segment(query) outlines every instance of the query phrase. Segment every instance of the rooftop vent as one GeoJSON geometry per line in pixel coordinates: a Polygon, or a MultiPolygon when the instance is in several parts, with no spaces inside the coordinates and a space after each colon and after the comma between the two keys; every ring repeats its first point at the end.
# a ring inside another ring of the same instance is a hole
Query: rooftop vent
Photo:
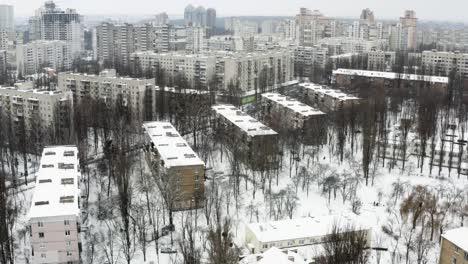
{"type": "Polygon", "coordinates": [[[59,169],[74,169],[74,164],[72,163],[59,163],[58,166],[59,169]]]}
{"type": "Polygon", "coordinates": [[[45,152],[46,153],[43,155],[48,156],[56,155],[56,153],[54,152],[45,152]]]}
{"type": "Polygon", "coordinates": [[[73,203],[74,201],[74,196],[61,196],[60,199],[60,203],[73,203]]]}
{"type": "Polygon", "coordinates": [[[35,202],[36,207],[37,206],[44,205],[48,205],[49,203],[49,201],[37,201],[39,202],[35,202]]]}
{"type": "Polygon", "coordinates": [[[43,179],[38,181],[40,182],[38,183],[50,183],[53,181],[50,179],[43,179]]]}
{"type": "Polygon", "coordinates": [[[43,163],[42,168],[52,168],[55,166],[52,164],[44,164],[43,163]]]}
{"type": "Polygon", "coordinates": [[[67,185],[68,184],[74,184],[74,178],[62,178],[61,180],[61,184],[67,185]]]}
{"type": "Polygon", "coordinates": [[[158,144],[158,146],[169,146],[169,144],[158,144]]]}
{"type": "Polygon", "coordinates": [[[188,145],[184,143],[177,143],[176,146],[179,147],[185,147],[188,145]]]}
{"type": "Polygon", "coordinates": [[[70,157],[74,156],[75,152],[74,154],[74,151],[65,151],[63,155],[65,157],[70,157]]]}
{"type": "Polygon", "coordinates": [[[177,157],[171,157],[167,158],[167,160],[175,160],[179,158],[177,157]]]}
{"type": "Polygon", "coordinates": [[[184,154],[184,157],[187,158],[196,158],[196,155],[194,154],[184,154]]]}

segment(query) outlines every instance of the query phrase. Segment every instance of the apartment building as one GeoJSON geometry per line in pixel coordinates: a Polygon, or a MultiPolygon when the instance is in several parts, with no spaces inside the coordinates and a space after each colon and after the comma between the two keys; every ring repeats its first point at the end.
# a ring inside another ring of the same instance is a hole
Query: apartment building
{"type": "Polygon", "coordinates": [[[298,46],[294,48],[294,60],[296,75],[299,76],[310,76],[311,73],[314,66],[318,66],[324,68],[327,63],[329,58],[328,53],[328,49],[320,46],[307,47],[305,46],[298,46]]]}
{"type": "Polygon", "coordinates": [[[238,36],[222,35],[220,36],[213,36],[208,39],[206,39],[206,43],[205,50],[209,52],[226,51],[243,51],[244,49],[244,42],[246,42],[247,41],[243,38],[238,36]]]}
{"type": "Polygon", "coordinates": [[[335,37],[333,38],[325,38],[318,41],[317,44],[329,50],[329,55],[331,56],[343,54],[348,53],[365,53],[374,50],[384,50],[387,48],[388,44],[387,40],[382,39],[372,40],[359,39],[346,37],[335,37]]]}
{"type": "Polygon", "coordinates": [[[465,77],[468,77],[468,54],[459,52],[445,52],[434,50],[430,51],[422,51],[422,65],[425,71],[432,74],[439,75],[443,75],[447,76],[453,71],[465,77]]]}
{"type": "Polygon", "coordinates": [[[33,89],[31,84],[31,87],[0,87],[0,107],[4,109],[7,113],[11,114],[13,122],[19,125],[20,120],[24,120],[26,128],[34,129],[33,122],[40,125],[44,128],[51,128],[57,125],[61,125],[65,128],[71,129],[73,99],[71,91],[52,91],[33,89]],[[61,120],[60,124],[56,124],[56,120],[61,120]]]}
{"type": "Polygon", "coordinates": [[[213,114],[213,119],[215,130],[218,134],[226,142],[228,147],[239,156],[240,160],[249,165],[253,170],[261,170],[270,168],[273,166],[277,166],[276,155],[278,151],[277,146],[278,134],[273,130],[234,106],[226,104],[227,105],[218,105],[212,106],[213,114]]]}
{"type": "MultiPolygon", "coordinates": [[[[430,160],[431,165],[435,167],[441,166],[450,170],[455,170],[461,174],[468,175],[468,147],[467,149],[468,142],[464,137],[459,138],[460,134],[457,130],[457,125],[453,124],[448,124],[443,139],[436,143],[437,144],[434,150],[434,156],[432,160],[430,160]]],[[[426,152],[430,157],[432,150],[427,150],[426,152]]]]}
{"type": "Polygon", "coordinates": [[[154,70],[159,69],[163,70],[168,86],[172,86],[182,77],[186,78],[187,81],[191,88],[201,88],[206,90],[211,80],[215,77],[216,65],[216,60],[215,56],[208,54],[209,55],[199,54],[187,54],[180,52],[163,53],[145,52],[137,52],[132,55],[132,65],[139,64],[143,70],[154,70]]]}
{"type": "Polygon", "coordinates": [[[6,50],[1,50],[0,48],[0,73],[2,76],[1,78],[0,76],[0,80],[6,76],[7,72],[6,73],[8,66],[8,54],[6,50]]]}
{"type": "Polygon", "coordinates": [[[29,19],[29,38],[32,40],[56,40],[65,41],[69,46],[70,52],[74,57],[79,55],[84,49],[84,34],[83,17],[73,9],[67,9],[64,11],[57,7],[53,1],[46,1],[43,7],[35,11],[35,15],[29,19]]]}
{"type": "Polygon", "coordinates": [[[410,74],[401,74],[392,72],[369,71],[345,69],[341,68],[333,71],[334,82],[340,87],[347,89],[352,89],[353,84],[357,84],[360,82],[371,82],[375,85],[382,85],[386,87],[396,87],[402,83],[405,83],[411,86],[418,88],[423,86],[423,84],[429,84],[431,89],[439,91],[443,93],[447,92],[448,84],[449,81],[447,77],[434,76],[410,74]]]}
{"type": "Polygon", "coordinates": [[[303,95],[306,103],[314,107],[316,107],[325,111],[335,111],[343,109],[348,109],[352,107],[360,104],[361,99],[351,95],[342,92],[338,90],[332,89],[326,86],[307,82],[299,84],[299,88],[300,88],[303,95]]]}
{"type": "Polygon", "coordinates": [[[167,203],[172,211],[186,210],[204,207],[204,188],[205,164],[191,148],[175,129],[171,123],[167,122],[148,122],[143,125],[145,137],[145,142],[144,149],[147,162],[152,172],[156,176],[158,185],[165,198],[167,203]]]}
{"type": "Polygon", "coordinates": [[[58,90],[63,91],[71,91],[75,102],[80,102],[81,99],[87,96],[96,99],[101,99],[105,102],[116,102],[121,95],[123,103],[130,106],[135,117],[140,118],[137,120],[142,120],[144,112],[150,107],[154,112],[156,103],[154,88],[155,88],[155,79],[141,79],[117,77],[113,74],[107,75],[103,72],[99,75],[92,75],[77,73],[59,73],[58,78],[58,90]]]}
{"type": "Polygon", "coordinates": [[[252,254],[262,253],[273,247],[281,249],[314,245],[319,245],[327,242],[327,237],[331,232],[333,223],[337,223],[339,218],[341,225],[346,226],[347,223],[350,226],[355,226],[355,230],[345,230],[342,232],[362,232],[367,238],[367,243],[371,245],[371,228],[362,217],[358,217],[350,214],[351,215],[332,215],[300,218],[260,223],[251,223],[246,225],[245,232],[245,244],[250,250],[252,254]]]}
{"type": "Polygon", "coordinates": [[[193,54],[199,53],[205,49],[206,41],[205,42],[206,34],[206,28],[204,27],[188,27],[186,30],[187,37],[186,40],[187,43],[186,48],[187,51],[193,54]]]}
{"type": "Polygon", "coordinates": [[[230,85],[235,85],[239,87],[242,92],[257,91],[267,91],[278,88],[282,84],[294,79],[294,58],[293,51],[289,50],[273,50],[275,51],[257,52],[248,53],[244,52],[232,52],[218,53],[217,58],[216,71],[218,80],[220,85],[219,89],[223,91],[228,91],[230,85]]]}
{"type": "Polygon", "coordinates": [[[80,181],[81,175],[79,167],[78,150],[76,146],[53,146],[44,148],[42,155],[31,205],[28,215],[30,254],[30,260],[32,264],[57,263],[76,264],[81,263],[80,254],[82,250],[81,234],[80,201],[80,181]]]}
{"type": "Polygon", "coordinates": [[[277,93],[266,93],[262,95],[262,113],[267,124],[273,127],[277,131],[282,131],[286,133],[297,132],[305,145],[317,145],[324,144],[327,140],[327,122],[325,113],[313,108],[294,99],[277,93]]]}
{"type": "Polygon", "coordinates": [[[49,67],[61,71],[70,70],[73,60],[69,46],[65,41],[54,40],[50,41],[38,40],[22,45],[18,45],[16,48],[16,62],[18,71],[24,75],[28,75],[42,72],[42,68],[49,67]]]}
{"type": "Polygon", "coordinates": [[[8,50],[10,46],[9,32],[3,29],[0,29],[0,50],[8,50]]]}
{"type": "Polygon", "coordinates": [[[439,264],[463,264],[468,263],[468,239],[467,241],[468,233],[468,227],[461,227],[459,228],[453,229],[446,232],[442,235],[441,249],[440,253],[439,264]]]}
{"type": "Polygon", "coordinates": [[[128,23],[120,24],[115,24],[107,22],[103,22],[96,28],[97,54],[98,61],[102,64],[111,65],[119,63],[125,66],[129,66],[131,54],[137,51],[169,52],[169,33],[170,29],[169,25],[156,25],[146,24],[136,25],[128,23]]]}
{"type": "Polygon", "coordinates": [[[391,71],[396,59],[396,52],[392,51],[371,51],[367,53],[368,57],[368,68],[369,70],[380,71],[391,71]]]}

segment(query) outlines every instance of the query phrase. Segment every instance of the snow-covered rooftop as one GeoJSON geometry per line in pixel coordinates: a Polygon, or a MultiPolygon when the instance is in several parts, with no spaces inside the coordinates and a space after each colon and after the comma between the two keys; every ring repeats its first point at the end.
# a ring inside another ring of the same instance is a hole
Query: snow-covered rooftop
{"type": "Polygon", "coordinates": [[[359,100],[360,98],[350,95],[347,94],[337,90],[327,88],[327,86],[311,83],[302,83],[298,85],[310,90],[311,90],[324,96],[329,96],[341,101],[354,100],[359,100]]]}
{"type": "Polygon", "coordinates": [[[285,252],[275,247],[272,247],[263,253],[256,255],[250,255],[243,259],[239,264],[303,264],[307,263],[303,260],[303,257],[293,252],[288,250],[285,252]]]}
{"type": "Polygon", "coordinates": [[[59,216],[79,215],[79,203],[78,199],[80,194],[79,185],[80,174],[79,169],[78,149],[74,146],[54,146],[44,148],[42,155],[40,167],[37,175],[36,184],[28,217],[29,219],[36,218],[43,218],[59,216]]]}
{"type": "Polygon", "coordinates": [[[309,106],[298,101],[292,98],[276,93],[264,93],[263,95],[262,93],[262,98],[272,101],[297,113],[305,117],[317,115],[325,115],[325,113],[309,106]]]}
{"type": "Polygon", "coordinates": [[[263,243],[288,240],[315,237],[322,237],[330,234],[334,224],[344,227],[348,225],[353,226],[358,230],[365,230],[370,229],[370,226],[355,215],[350,214],[348,215],[330,215],[314,217],[307,217],[288,220],[284,220],[262,223],[253,223],[246,225],[255,235],[258,240],[263,243]]]}
{"type": "Polygon", "coordinates": [[[150,138],[161,157],[164,162],[164,166],[168,168],[172,167],[183,166],[204,165],[204,163],[192,149],[189,145],[180,135],[170,122],[150,122],[143,124],[143,127],[150,138]]]}
{"type": "Polygon", "coordinates": [[[463,250],[463,251],[468,252],[468,227],[460,227],[462,228],[453,229],[446,232],[442,235],[444,238],[463,250]]]}
{"type": "Polygon", "coordinates": [[[353,75],[367,77],[381,78],[392,79],[398,79],[418,81],[426,81],[434,83],[442,83],[447,84],[449,80],[448,81],[448,77],[432,76],[423,75],[409,74],[400,74],[392,72],[369,71],[363,70],[341,69],[341,68],[333,71],[333,75],[353,75]]]}
{"type": "Polygon", "coordinates": [[[244,112],[240,110],[232,105],[227,104],[225,105],[218,105],[212,106],[212,109],[218,114],[222,116],[230,122],[238,127],[250,136],[255,137],[253,136],[270,135],[276,135],[277,133],[254,118],[253,118],[244,112]]]}
{"type": "MultiPolygon", "coordinates": [[[[168,92],[173,93],[190,94],[198,94],[205,95],[210,93],[209,91],[205,90],[186,89],[177,89],[173,87],[165,87],[165,91],[168,92]]],[[[161,87],[157,86],[155,88],[156,91],[159,91],[161,87]]]]}

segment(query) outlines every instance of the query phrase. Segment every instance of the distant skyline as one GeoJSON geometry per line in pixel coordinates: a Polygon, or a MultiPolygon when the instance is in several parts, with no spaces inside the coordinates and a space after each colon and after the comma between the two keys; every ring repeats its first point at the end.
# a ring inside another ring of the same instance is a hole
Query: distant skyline
{"type": "MultiPolygon", "coordinates": [[[[305,7],[311,9],[318,9],[327,16],[334,17],[359,17],[361,10],[367,8],[373,10],[377,19],[398,19],[407,8],[415,10],[419,19],[424,20],[439,20],[458,22],[468,22],[468,17],[465,12],[468,8],[468,2],[460,0],[448,0],[444,1],[434,0],[352,0],[321,0],[317,1],[303,0],[289,0],[285,1],[275,0],[237,0],[233,1],[203,0],[192,1],[186,0],[173,0],[169,1],[159,0],[155,1],[143,0],[124,1],[120,0],[59,0],[55,3],[62,8],[74,8],[84,15],[107,14],[132,15],[145,14],[156,14],[162,12],[166,12],[171,15],[182,15],[185,7],[190,4],[216,8],[218,17],[229,16],[293,16],[298,13],[299,7],[305,7]]],[[[15,16],[30,16],[34,14],[34,10],[42,6],[45,1],[41,0],[0,0],[0,4],[9,4],[15,6],[15,16]]]]}

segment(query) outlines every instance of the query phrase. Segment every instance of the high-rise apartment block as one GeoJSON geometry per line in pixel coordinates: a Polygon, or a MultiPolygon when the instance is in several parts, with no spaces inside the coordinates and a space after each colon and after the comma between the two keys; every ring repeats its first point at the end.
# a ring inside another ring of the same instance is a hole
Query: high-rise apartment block
{"type": "Polygon", "coordinates": [[[176,83],[176,79],[185,78],[190,86],[193,88],[201,88],[206,89],[210,81],[214,78],[216,69],[216,59],[214,55],[196,54],[188,54],[176,52],[166,53],[142,52],[137,52],[132,55],[132,59],[133,65],[139,64],[143,70],[143,71],[160,69],[164,71],[166,80],[169,86],[171,86],[176,83]]]}
{"type": "Polygon", "coordinates": [[[25,75],[33,74],[41,72],[44,67],[50,67],[54,69],[62,71],[70,69],[72,64],[72,57],[70,47],[67,42],[56,40],[48,41],[42,40],[38,40],[26,44],[17,46],[16,51],[16,62],[18,71],[25,75]]]}
{"type": "Polygon", "coordinates": [[[390,31],[390,40],[389,38],[390,45],[391,50],[398,50],[411,51],[417,49],[417,22],[416,13],[411,10],[406,10],[403,17],[400,17],[400,21],[395,25],[391,26],[390,31]]]}
{"type": "Polygon", "coordinates": [[[30,258],[31,263],[36,264],[46,264],[59,263],[76,264],[80,263],[80,253],[82,252],[81,231],[80,194],[80,180],[81,176],[78,155],[78,148],[74,146],[54,146],[44,148],[42,155],[31,205],[28,216],[29,224],[30,258]]]}
{"type": "Polygon", "coordinates": [[[155,18],[153,25],[165,25],[169,23],[169,18],[166,12],[163,12],[156,15],[155,18]]]}
{"type": "Polygon", "coordinates": [[[97,58],[100,63],[109,66],[114,66],[118,64],[125,66],[128,66],[130,61],[130,56],[133,52],[142,51],[169,52],[170,25],[164,24],[153,25],[149,24],[135,25],[127,23],[123,24],[115,24],[107,22],[103,22],[96,28],[97,58]]]}
{"type": "Polygon", "coordinates": [[[188,5],[184,11],[184,21],[186,26],[193,26],[204,27],[208,28],[210,32],[215,29],[216,25],[216,11],[214,8],[210,8],[206,9],[202,6],[195,7],[192,5],[188,5]]]}
{"type": "Polygon", "coordinates": [[[31,17],[29,21],[29,38],[32,40],[59,40],[67,42],[70,47],[71,54],[75,56],[79,55],[84,49],[84,36],[83,17],[73,9],[67,9],[64,11],[58,8],[53,1],[47,1],[43,7],[37,10],[35,16],[31,17]]]}
{"type": "Polygon", "coordinates": [[[8,34],[9,38],[14,39],[15,35],[15,30],[14,11],[14,7],[10,5],[0,4],[0,32],[4,31],[8,34]]]}
{"type": "Polygon", "coordinates": [[[243,92],[254,91],[266,91],[278,88],[283,83],[290,81],[294,78],[294,54],[292,50],[274,50],[263,52],[236,52],[218,53],[217,60],[216,71],[220,90],[228,91],[230,85],[238,86],[243,92]]]}

